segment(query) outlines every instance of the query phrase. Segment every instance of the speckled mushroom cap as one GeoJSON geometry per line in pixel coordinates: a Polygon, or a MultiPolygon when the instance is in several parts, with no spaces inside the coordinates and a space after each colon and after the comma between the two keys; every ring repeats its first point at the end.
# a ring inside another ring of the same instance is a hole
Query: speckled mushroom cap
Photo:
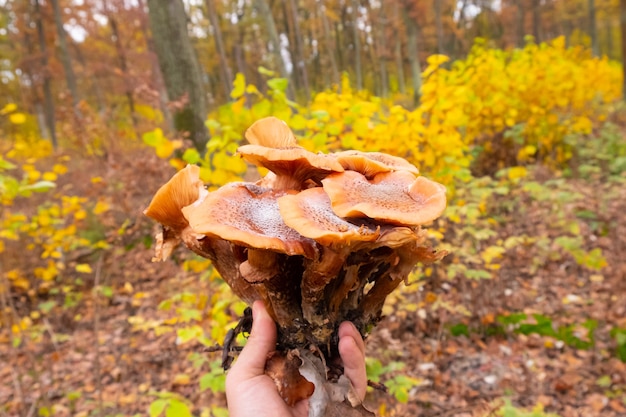
{"type": "Polygon", "coordinates": [[[324,189],[330,198],[333,210],[339,217],[367,217],[391,224],[413,226],[425,224],[432,221],[441,215],[446,206],[445,186],[422,177],[415,178],[413,173],[406,171],[389,172],[377,174],[372,180],[368,180],[364,175],[355,171],[346,171],[342,173],[333,174],[322,180],[324,189]]]}
{"type": "Polygon", "coordinates": [[[221,238],[249,248],[266,249],[290,255],[303,255],[310,258],[314,257],[316,252],[314,241],[304,237],[284,223],[278,208],[277,197],[285,195],[284,191],[273,190],[245,183],[232,183],[208,194],[205,198],[182,209],[183,213],[192,229],[197,233],[221,238]]]}
{"type": "Polygon", "coordinates": [[[333,155],[345,170],[351,170],[359,172],[369,179],[373,178],[376,174],[384,172],[399,170],[403,170],[411,172],[417,175],[420,171],[413,165],[402,158],[379,152],[364,152],[352,150],[333,153],[333,155]]]}
{"type": "Polygon", "coordinates": [[[280,213],[286,225],[294,229],[304,236],[310,238],[323,245],[342,244],[347,244],[358,241],[375,241],[379,235],[379,227],[362,223],[358,225],[349,222],[337,216],[332,209],[329,197],[322,188],[317,187],[302,191],[294,195],[286,195],[278,198],[280,213]]]}

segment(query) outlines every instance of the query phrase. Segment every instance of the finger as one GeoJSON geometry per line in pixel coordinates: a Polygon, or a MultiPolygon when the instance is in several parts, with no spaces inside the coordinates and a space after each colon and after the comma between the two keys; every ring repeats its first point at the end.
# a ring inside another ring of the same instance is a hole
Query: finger
{"type": "Polygon", "coordinates": [[[253,323],[251,332],[246,344],[239,356],[233,368],[237,367],[238,370],[245,372],[248,377],[263,375],[268,354],[276,349],[276,326],[273,320],[269,315],[262,301],[256,301],[253,305],[253,323]]]}
{"type": "Polygon", "coordinates": [[[351,382],[357,394],[362,401],[365,397],[367,386],[367,379],[365,363],[365,345],[358,331],[352,323],[345,322],[340,326],[339,333],[340,340],[338,348],[344,367],[344,373],[351,382]]]}
{"type": "Polygon", "coordinates": [[[365,357],[365,344],[362,337],[360,333],[354,324],[350,322],[346,321],[341,324],[338,331],[338,335],[340,339],[347,336],[352,337],[356,342],[359,349],[365,357]]]}

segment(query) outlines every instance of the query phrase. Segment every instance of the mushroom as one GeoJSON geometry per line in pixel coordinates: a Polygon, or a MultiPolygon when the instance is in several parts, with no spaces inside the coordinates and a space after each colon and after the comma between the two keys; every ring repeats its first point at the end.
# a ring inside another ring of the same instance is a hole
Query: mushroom
{"type": "Polygon", "coordinates": [[[425,224],[432,221],[441,215],[446,206],[445,186],[420,176],[416,178],[410,171],[395,171],[380,173],[374,176],[372,180],[368,180],[364,175],[354,171],[345,172],[331,175],[322,180],[324,189],[330,198],[333,210],[341,217],[366,217],[392,224],[413,226],[425,224]]]}
{"type": "Polygon", "coordinates": [[[199,177],[199,166],[189,165],[176,174],[156,192],[149,205],[143,213],[161,224],[163,228],[162,232],[157,238],[157,248],[155,260],[166,260],[182,238],[183,231],[188,227],[188,223],[182,214],[181,209],[197,200],[204,187],[199,177]]]}
{"type": "MultiPolygon", "coordinates": [[[[278,203],[281,215],[286,225],[292,228],[305,237],[313,239],[320,244],[320,256],[315,259],[306,261],[301,285],[302,297],[302,309],[304,317],[308,322],[321,327],[323,334],[330,329],[323,326],[329,322],[328,317],[329,312],[323,300],[324,292],[330,281],[337,277],[347,257],[361,243],[374,241],[380,236],[379,227],[365,222],[354,224],[339,217],[333,212],[328,196],[321,187],[317,187],[301,191],[297,194],[289,194],[279,198],[278,203]]],[[[323,335],[315,335],[319,339],[323,340],[323,335]]],[[[330,331],[334,330],[331,325],[330,331]]]]}
{"type": "Polygon", "coordinates": [[[287,190],[300,190],[306,187],[307,180],[311,180],[317,184],[328,175],[335,172],[343,172],[344,170],[340,163],[334,158],[323,154],[316,154],[299,147],[279,149],[266,147],[258,145],[245,145],[238,148],[238,152],[244,160],[258,166],[264,167],[276,174],[273,188],[287,190]]]}
{"type": "Polygon", "coordinates": [[[269,189],[246,183],[234,183],[225,186],[209,194],[204,198],[186,207],[182,211],[190,226],[196,233],[229,241],[233,244],[247,248],[247,259],[242,262],[239,268],[240,273],[249,283],[256,284],[262,283],[267,292],[260,290],[273,316],[280,325],[292,325],[294,319],[302,315],[300,308],[292,293],[300,291],[299,281],[290,278],[287,273],[287,268],[298,269],[296,261],[287,262],[287,257],[300,256],[312,259],[316,254],[315,242],[303,236],[285,224],[279,212],[277,198],[285,194],[285,191],[269,189]]]}
{"type": "MultiPolygon", "coordinates": [[[[277,353],[268,362],[267,373],[272,376],[286,402],[294,402],[312,395],[311,385],[301,379],[302,372],[314,374],[317,381],[327,381],[347,399],[350,389],[329,381],[329,375],[339,375],[342,370],[333,368],[338,355],[337,334],[339,324],[345,320],[353,321],[363,336],[380,320],[385,299],[408,275],[417,262],[435,262],[446,253],[431,251],[421,226],[437,218],[445,208],[446,198],[443,186],[418,175],[418,169],[402,159],[381,153],[348,151],[329,155],[312,153],[297,145],[295,137],[287,125],[276,118],[266,118],[254,123],[245,134],[250,144],[239,147],[238,154],[247,161],[272,171],[255,183],[230,183],[213,192],[206,191],[199,178],[198,167],[186,167],[158,191],[145,213],[163,225],[155,259],[163,261],[180,240],[193,251],[210,259],[232,290],[249,304],[261,297],[278,326],[277,353]]],[[[325,411],[329,397],[317,393],[319,383],[315,383],[311,409],[325,411]]],[[[248,327],[240,324],[234,334],[248,327]]],[[[351,411],[359,408],[350,402],[351,411]]]]}
{"type": "Polygon", "coordinates": [[[150,204],[144,211],[145,215],[161,223],[162,231],[156,235],[157,244],[153,261],[164,261],[168,258],[175,247],[182,241],[190,250],[203,257],[210,259],[227,283],[239,297],[249,303],[260,298],[258,291],[244,280],[239,279],[239,264],[233,255],[230,243],[219,239],[213,239],[195,231],[190,227],[188,221],[183,214],[183,208],[204,198],[208,194],[199,176],[200,168],[194,165],[189,165],[176,174],[157,191],[150,204]]]}
{"type": "Polygon", "coordinates": [[[369,179],[373,178],[378,173],[400,170],[411,172],[417,175],[419,171],[416,167],[404,159],[383,153],[379,152],[364,152],[352,150],[333,153],[333,155],[345,170],[350,170],[359,172],[369,179]]]}
{"type": "Polygon", "coordinates": [[[249,143],[255,145],[259,145],[272,148],[286,148],[299,147],[296,138],[291,130],[285,122],[275,117],[267,117],[254,122],[246,131],[245,136],[249,143]]]}

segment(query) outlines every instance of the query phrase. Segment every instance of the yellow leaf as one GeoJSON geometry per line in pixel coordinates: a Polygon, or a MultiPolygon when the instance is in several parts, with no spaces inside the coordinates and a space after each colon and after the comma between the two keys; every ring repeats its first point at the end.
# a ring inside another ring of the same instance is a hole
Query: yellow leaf
{"type": "Polygon", "coordinates": [[[451,59],[450,58],[444,55],[438,54],[434,54],[427,58],[427,61],[428,65],[440,65],[449,61],[451,59]]]}
{"type": "Polygon", "coordinates": [[[102,201],[98,201],[94,207],[93,209],[93,213],[97,215],[98,215],[105,212],[109,210],[110,207],[109,206],[106,202],[102,201]]]}
{"type": "Polygon", "coordinates": [[[14,103],[9,103],[3,107],[0,111],[0,115],[4,115],[12,112],[16,110],[17,109],[17,105],[14,103]]]}
{"type": "Polygon", "coordinates": [[[167,140],[164,141],[160,143],[155,147],[157,156],[160,158],[165,159],[167,158],[173,153],[174,149],[174,145],[171,141],[167,140]]]}
{"type": "Polygon", "coordinates": [[[26,120],[26,115],[23,113],[14,113],[9,116],[9,118],[10,122],[14,124],[23,124],[26,120]]]}
{"type": "Polygon", "coordinates": [[[233,88],[230,94],[231,98],[233,99],[237,99],[242,96],[244,95],[245,91],[246,84],[244,75],[240,73],[237,73],[235,79],[233,83],[233,88]]]}
{"type": "Polygon", "coordinates": [[[100,183],[103,181],[102,177],[96,176],[98,177],[93,177],[92,176],[91,181],[93,184],[100,183]]]}
{"type": "Polygon", "coordinates": [[[91,266],[88,264],[82,263],[84,264],[80,264],[76,265],[75,269],[77,272],[84,273],[91,273],[93,272],[91,266]]]}
{"type": "Polygon", "coordinates": [[[42,177],[44,181],[54,181],[58,178],[57,177],[56,173],[52,172],[45,172],[42,177]]]}
{"type": "Polygon", "coordinates": [[[514,180],[526,177],[527,175],[527,171],[525,167],[521,166],[517,166],[509,169],[508,174],[509,179],[514,180]]]}
{"type": "Polygon", "coordinates": [[[57,174],[61,175],[66,173],[68,169],[67,168],[65,165],[61,164],[55,164],[52,171],[57,174]]]}

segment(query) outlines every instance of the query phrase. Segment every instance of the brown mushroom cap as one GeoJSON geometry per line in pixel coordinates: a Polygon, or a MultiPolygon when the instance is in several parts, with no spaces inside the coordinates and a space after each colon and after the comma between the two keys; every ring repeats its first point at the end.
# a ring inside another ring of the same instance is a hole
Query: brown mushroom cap
{"type": "Polygon", "coordinates": [[[277,199],[280,213],[286,225],[296,230],[303,236],[310,238],[323,245],[328,245],[340,243],[348,244],[355,241],[375,241],[379,235],[378,228],[363,224],[359,226],[338,217],[332,209],[329,197],[321,187],[306,189],[297,194],[285,195],[277,199]]]}
{"type": "Polygon", "coordinates": [[[263,146],[273,148],[284,148],[299,147],[296,138],[291,130],[285,122],[275,117],[267,117],[254,122],[245,133],[246,138],[250,144],[263,146]]]}
{"type": "Polygon", "coordinates": [[[315,257],[315,243],[287,226],[282,219],[278,207],[277,198],[286,193],[243,183],[232,183],[208,194],[204,199],[182,209],[182,211],[194,232],[227,240],[246,247],[271,250],[289,255],[303,255],[307,257],[315,257]]]}
{"type": "Polygon", "coordinates": [[[323,154],[316,154],[299,147],[278,149],[257,145],[246,145],[239,147],[238,152],[243,159],[255,165],[264,167],[275,173],[278,176],[275,187],[283,189],[300,189],[306,180],[311,179],[318,183],[321,179],[334,172],[343,172],[344,170],[340,163],[333,157],[323,154]]]}
{"type": "Polygon", "coordinates": [[[148,207],[144,210],[144,214],[160,223],[164,226],[178,232],[187,227],[188,223],[182,213],[181,209],[197,200],[204,189],[203,184],[199,177],[200,169],[197,165],[189,165],[178,172],[165,184],[157,191],[148,207]]]}
{"type": "Polygon", "coordinates": [[[324,190],[329,195],[334,212],[341,217],[367,217],[393,224],[404,225],[421,225],[432,221],[441,215],[446,206],[445,186],[421,177],[416,178],[410,171],[400,171],[381,173],[377,175],[370,181],[363,175],[354,171],[345,172],[331,175],[322,180],[324,190]]]}
{"type": "Polygon", "coordinates": [[[411,172],[417,175],[420,171],[413,165],[402,158],[379,152],[364,152],[352,150],[334,153],[334,155],[345,170],[351,170],[359,172],[369,179],[373,177],[378,173],[399,170],[403,170],[411,172]]]}

